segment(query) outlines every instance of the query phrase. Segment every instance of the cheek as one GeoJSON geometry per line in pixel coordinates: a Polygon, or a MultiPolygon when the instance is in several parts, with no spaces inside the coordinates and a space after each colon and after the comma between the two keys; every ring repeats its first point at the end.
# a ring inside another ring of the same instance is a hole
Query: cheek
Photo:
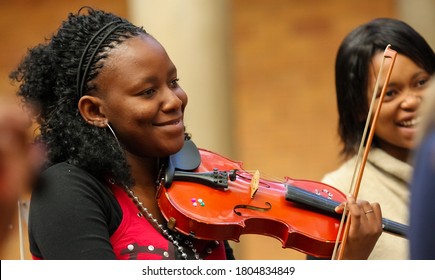
{"type": "Polygon", "coordinates": [[[115,131],[119,140],[125,143],[132,141],[134,138],[138,138],[143,139],[143,133],[148,133],[146,128],[150,127],[154,119],[155,114],[155,110],[151,110],[148,106],[144,106],[136,104],[124,104],[124,106],[119,106],[113,109],[108,117],[108,121],[112,124],[115,131]]]}
{"type": "Polygon", "coordinates": [[[394,128],[394,117],[392,113],[387,109],[389,108],[384,108],[382,107],[377,120],[375,133],[377,136],[382,138],[391,133],[394,128]]]}
{"type": "Polygon", "coordinates": [[[129,129],[132,131],[136,131],[139,133],[148,127],[152,124],[155,117],[155,113],[153,111],[145,110],[131,110],[127,116],[125,116],[125,120],[120,120],[125,123],[124,125],[129,129]]]}
{"type": "Polygon", "coordinates": [[[123,123],[129,124],[146,122],[151,120],[156,114],[158,110],[158,106],[155,104],[146,102],[142,102],[136,99],[133,99],[129,101],[124,100],[124,101],[120,100],[118,103],[114,103],[110,110],[110,117],[113,118],[118,119],[118,122],[123,123]]]}

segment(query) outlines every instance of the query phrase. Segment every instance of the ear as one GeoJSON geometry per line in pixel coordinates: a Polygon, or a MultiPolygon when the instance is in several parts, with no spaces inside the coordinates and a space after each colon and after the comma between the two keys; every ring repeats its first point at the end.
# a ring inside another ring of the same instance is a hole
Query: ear
{"type": "Polygon", "coordinates": [[[92,125],[99,127],[107,127],[107,119],[104,113],[102,106],[103,101],[98,97],[85,95],[80,98],[78,105],[78,108],[81,115],[86,122],[92,125]]]}

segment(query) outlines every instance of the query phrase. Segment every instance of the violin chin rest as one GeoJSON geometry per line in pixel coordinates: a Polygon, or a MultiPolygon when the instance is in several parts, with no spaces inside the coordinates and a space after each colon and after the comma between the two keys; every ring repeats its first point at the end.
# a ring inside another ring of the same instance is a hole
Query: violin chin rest
{"type": "Polygon", "coordinates": [[[201,156],[199,151],[197,147],[192,140],[186,139],[183,147],[180,151],[175,154],[170,156],[170,160],[175,170],[188,171],[192,171],[198,168],[201,163],[201,156]]]}

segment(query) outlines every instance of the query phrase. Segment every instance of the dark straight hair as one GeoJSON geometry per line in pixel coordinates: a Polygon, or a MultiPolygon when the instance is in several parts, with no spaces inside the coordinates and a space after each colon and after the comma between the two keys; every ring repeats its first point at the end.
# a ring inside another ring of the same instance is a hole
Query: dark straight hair
{"type": "Polygon", "coordinates": [[[379,18],[371,21],[358,27],[349,33],[344,39],[339,48],[336,59],[335,72],[336,93],[339,116],[339,126],[338,130],[343,146],[341,153],[345,158],[351,157],[357,153],[362,136],[368,112],[368,104],[367,95],[369,76],[369,69],[373,56],[378,53],[384,51],[388,44],[391,44],[391,48],[400,54],[409,58],[420,67],[430,74],[435,73],[435,57],[434,52],[430,46],[422,36],[408,24],[400,20],[389,18],[379,18]]]}

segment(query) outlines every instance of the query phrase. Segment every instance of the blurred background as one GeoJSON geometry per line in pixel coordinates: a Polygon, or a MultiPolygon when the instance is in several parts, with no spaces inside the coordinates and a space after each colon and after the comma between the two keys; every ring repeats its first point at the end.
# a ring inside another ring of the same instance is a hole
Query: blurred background
{"type": "MultiPolygon", "coordinates": [[[[106,10],[127,18],[137,25],[141,25],[162,43],[177,67],[181,85],[190,97],[186,115],[186,126],[197,145],[242,162],[245,170],[258,169],[263,177],[281,179],[286,176],[296,179],[320,180],[323,174],[338,166],[340,146],[337,131],[337,115],[334,88],[334,60],[339,45],[347,33],[359,25],[378,17],[391,17],[404,20],[422,34],[434,49],[435,45],[435,0],[241,0],[119,0],[115,1],[89,0],[60,1],[56,0],[0,0],[0,95],[13,95],[16,89],[7,76],[18,64],[28,49],[50,37],[70,12],[77,12],[80,7],[85,5],[106,10]]],[[[241,236],[240,242],[231,242],[237,259],[303,259],[306,255],[293,249],[282,249],[280,241],[274,238],[254,235],[241,236]]],[[[19,259],[18,225],[13,223],[9,240],[0,250],[0,259],[19,259]]],[[[30,258],[27,251],[24,258],[30,258]]]]}

